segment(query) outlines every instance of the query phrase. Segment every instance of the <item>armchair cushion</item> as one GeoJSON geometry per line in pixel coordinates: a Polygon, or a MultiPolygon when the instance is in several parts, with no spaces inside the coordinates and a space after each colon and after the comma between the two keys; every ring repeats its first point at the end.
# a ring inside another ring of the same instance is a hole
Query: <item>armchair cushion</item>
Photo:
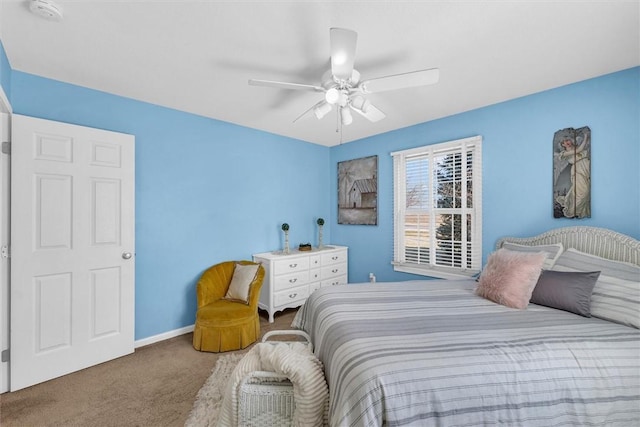
{"type": "Polygon", "coordinates": [[[207,324],[210,323],[214,325],[231,325],[237,320],[241,320],[249,318],[253,315],[255,310],[248,305],[235,301],[222,299],[208,304],[198,310],[196,319],[201,323],[207,324]]]}
{"type": "Polygon", "coordinates": [[[253,283],[258,273],[259,265],[257,264],[244,264],[236,263],[234,269],[232,279],[224,299],[234,301],[242,302],[248,305],[249,293],[251,284],[253,283]]]}

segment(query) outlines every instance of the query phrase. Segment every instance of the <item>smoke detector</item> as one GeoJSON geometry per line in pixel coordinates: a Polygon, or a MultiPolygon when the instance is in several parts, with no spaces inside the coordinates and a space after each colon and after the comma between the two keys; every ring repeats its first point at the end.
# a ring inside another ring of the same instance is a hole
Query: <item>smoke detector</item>
{"type": "Polygon", "coordinates": [[[63,15],[63,8],[51,0],[30,0],[30,8],[31,12],[37,15],[49,20],[53,20],[57,21],[62,19],[63,15]]]}

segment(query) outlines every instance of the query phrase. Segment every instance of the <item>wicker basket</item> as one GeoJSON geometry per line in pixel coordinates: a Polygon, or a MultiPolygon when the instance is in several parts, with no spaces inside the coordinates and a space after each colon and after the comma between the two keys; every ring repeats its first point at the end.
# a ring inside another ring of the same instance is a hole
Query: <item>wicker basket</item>
{"type": "MultiPolygon", "coordinates": [[[[283,427],[292,425],[295,403],[292,384],[286,376],[274,372],[264,371],[253,371],[246,375],[240,383],[238,401],[238,421],[240,426],[247,427],[269,427],[274,426],[283,427]]],[[[304,338],[309,349],[313,350],[309,335],[302,331],[296,330],[268,331],[262,339],[263,343],[280,343],[284,341],[267,341],[271,337],[281,335],[297,335],[304,338]]]]}

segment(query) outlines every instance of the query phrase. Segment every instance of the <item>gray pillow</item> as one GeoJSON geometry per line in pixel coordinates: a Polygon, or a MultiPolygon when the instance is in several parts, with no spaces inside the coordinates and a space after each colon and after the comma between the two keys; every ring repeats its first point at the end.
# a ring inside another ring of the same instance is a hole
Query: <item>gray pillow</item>
{"type": "Polygon", "coordinates": [[[600,274],[600,271],[586,272],[571,272],[543,270],[533,291],[530,302],[536,304],[571,312],[586,317],[591,317],[591,294],[600,274]]]}

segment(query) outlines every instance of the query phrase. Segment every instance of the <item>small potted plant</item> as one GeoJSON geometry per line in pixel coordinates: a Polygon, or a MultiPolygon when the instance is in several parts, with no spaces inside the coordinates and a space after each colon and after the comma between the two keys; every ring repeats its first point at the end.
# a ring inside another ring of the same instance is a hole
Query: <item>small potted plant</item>
{"type": "Polygon", "coordinates": [[[318,236],[318,249],[322,249],[323,247],[323,231],[324,219],[322,218],[318,218],[316,222],[317,222],[319,235],[318,236]]]}
{"type": "Polygon", "coordinates": [[[284,243],[283,254],[288,254],[290,253],[289,246],[289,239],[288,235],[289,229],[289,224],[287,223],[283,223],[281,227],[284,233],[284,243]]]}

